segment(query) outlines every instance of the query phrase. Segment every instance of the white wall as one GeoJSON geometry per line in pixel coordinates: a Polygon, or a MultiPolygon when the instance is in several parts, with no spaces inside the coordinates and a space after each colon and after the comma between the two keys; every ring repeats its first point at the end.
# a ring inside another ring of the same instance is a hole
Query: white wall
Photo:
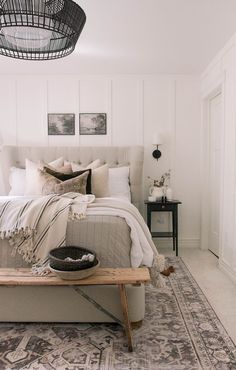
{"type": "MultiPolygon", "coordinates": [[[[202,76],[202,89],[203,119],[202,130],[203,134],[202,138],[204,143],[203,150],[203,154],[207,155],[207,138],[204,139],[207,133],[207,98],[219,88],[222,90],[224,111],[223,120],[224,133],[221,138],[223,146],[222,156],[221,160],[223,169],[222,172],[222,178],[219,180],[221,184],[221,203],[220,242],[220,254],[219,263],[221,268],[225,271],[236,281],[236,34],[218,54],[202,76]]],[[[202,171],[207,177],[207,171],[203,160],[202,165],[202,171]]],[[[207,235],[207,228],[202,227],[203,233],[207,235]]],[[[207,243],[207,238],[203,236],[203,241],[207,243]]],[[[203,204],[205,203],[204,194],[203,196],[203,204]]]]}
{"type": "Polygon", "coordinates": [[[148,186],[147,175],[156,178],[171,167],[172,172],[171,183],[174,192],[174,196],[184,203],[180,207],[180,216],[179,223],[181,244],[187,246],[195,246],[199,244],[200,230],[200,201],[199,186],[200,160],[199,156],[200,138],[200,97],[199,78],[188,76],[129,75],[115,76],[26,76],[16,76],[0,77],[0,129],[5,144],[26,145],[144,145],[145,149],[144,178],[144,195],[146,199],[148,186]],[[107,136],[79,136],[79,112],[107,112],[107,136]],[[76,136],[47,136],[47,113],[61,113],[76,113],[76,136]],[[162,131],[166,143],[161,146],[162,156],[158,162],[152,158],[152,136],[155,131],[162,131]]]}

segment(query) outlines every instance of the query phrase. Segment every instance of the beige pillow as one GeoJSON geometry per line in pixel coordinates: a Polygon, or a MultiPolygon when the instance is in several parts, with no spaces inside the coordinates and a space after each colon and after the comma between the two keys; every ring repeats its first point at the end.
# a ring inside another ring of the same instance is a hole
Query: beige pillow
{"type": "Polygon", "coordinates": [[[86,194],[86,187],[87,183],[88,171],[83,174],[71,179],[64,181],[62,181],[49,174],[48,173],[38,169],[39,175],[41,179],[41,183],[43,184],[42,189],[42,193],[43,195],[54,194],[62,194],[70,192],[75,192],[83,194],[86,194]]]}
{"type": "MultiPolygon", "coordinates": [[[[101,166],[101,159],[97,159],[92,162],[86,167],[84,167],[74,162],[71,162],[72,170],[74,172],[86,169],[92,169],[92,192],[95,196],[96,197],[105,197],[110,195],[109,190],[109,168],[107,164],[101,166]]],[[[66,164],[71,163],[66,161],[64,163],[66,164]]]]}
{"type": "Polygon", "coordinates": [[[61,167],[56,168],[48,164],[43,167],[46,167],[52,170],[53,171],[62,172],[60,173],[67,174],[71,174],[73,173],[71,163],[67,162],[69,163],[65,164],[61,167]]]}
{"type": "Polygon", "coordinates": [[[109,168],[107,164],[104,165],[92,170],[92,192],[95,196],[96,197],[105,197],[109,196],[109,168]]]}
{"type": "MultiPolygon", "coordinates": [[[[57,169],[63,166],[64,166],[64,159],[63,157],[59,157],[59,158],[55,160],[48,163],[49,165],[57,169]]],[[[44,162],[43,160],[42,162],[44,162]]]]}
{"type": "MultiPolygon", "coordinates": [[[[74,162],[71,162],[72,170],[74,172],[79,171],[85,169],[91,169],[93,170],[101,166],[101,160],[99,159],[97,159],[95,160],[88,165],[89,166],[84,167],[74,162]]],[[[66,163],[68,163],[67,161],[66,163]]]]}
{"type": "MultiPolygon", "coordinates": [[[[25,180],[26,178],[25,190],[24,195],[41,195],[42,193],[42,184],[43,186],[38,170],[43,168],[46,164],[47,165],[44,161],[40,161],[36,163],[26,158],[25,163],[26,170],[25,175],[26,175],[25,180]]],[[[64,161],[63,157],[61,157],[56,160],[49,163],[50,166],[55,169],[58,169],[64,166],[64,161]]]]}

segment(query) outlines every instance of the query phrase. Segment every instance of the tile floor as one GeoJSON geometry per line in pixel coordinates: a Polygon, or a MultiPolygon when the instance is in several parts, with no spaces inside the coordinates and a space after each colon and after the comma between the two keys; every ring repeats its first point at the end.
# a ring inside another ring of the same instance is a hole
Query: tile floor
{"type": "MultiPolygon", "coordinates": [[[[211,252],[198,249],[193,249],[181,248],[180,255],[209,301],[230,336],[236,345],[236,284],[230,280],[228,276],[218,268],[218,260],[211,252]]],[[[166,255],[174,255],[170,248],[158,248],[159,253],[166,255]]]]}

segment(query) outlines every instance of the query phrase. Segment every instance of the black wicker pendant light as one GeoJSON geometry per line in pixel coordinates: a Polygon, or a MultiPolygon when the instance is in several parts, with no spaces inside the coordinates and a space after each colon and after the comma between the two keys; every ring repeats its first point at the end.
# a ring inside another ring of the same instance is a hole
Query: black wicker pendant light
{"type": "Polygon", "coordinates": [[[60,58],[69,55],[74,49],[78,39],[86,21],[86,16],[82,8],[72,0],[0,0],[0,55],[21,59],[32,60],[47,60],[60,58]]]}

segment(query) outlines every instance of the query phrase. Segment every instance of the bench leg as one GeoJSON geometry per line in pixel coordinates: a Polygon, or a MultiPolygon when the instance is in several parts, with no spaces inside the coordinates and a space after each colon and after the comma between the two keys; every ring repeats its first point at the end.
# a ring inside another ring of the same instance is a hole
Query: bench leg
{"type": "Polygon", "coordinates": [[[128,343],[128,349],[131,353],[133,351],[132,338],[131,324],[130,323],[128,311],[128,307],[126,291],[125,286],[126,285],[123,284],[119,285],[119,289],[121,302],[122,312],[123,310],[124,325],[127,339],[128,343]]]}
{"type": "Polygon", "coordinates": [[[122,326],[124,326],[122,321],[117,318],[111,313],[97,302],[83,291],[82,289],[77,286],[72,286],[74,290],[78,293],[89,302],[93,305],[100,311],[105,314],[113,320],[118,323],[122,326]]]}

